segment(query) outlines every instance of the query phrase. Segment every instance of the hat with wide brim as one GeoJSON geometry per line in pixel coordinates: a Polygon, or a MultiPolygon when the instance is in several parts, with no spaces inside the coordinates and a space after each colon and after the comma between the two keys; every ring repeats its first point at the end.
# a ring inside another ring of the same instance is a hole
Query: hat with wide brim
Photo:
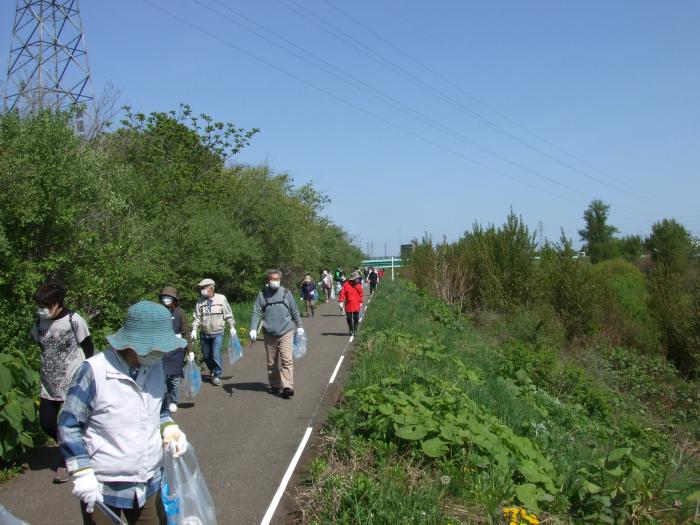
{"type": "Polygon", "coordinates": [[[179,293],[177,289],[175,287],[171,286],[165,286],[161,289],[160,294],[160,296],[169,296],[179,301],[179,293]]]}
{"type": "Polygon", "coordinates": [[[353,271],[350,277],[351,280],[355,280],[361,278],[360,272],[356,270],[354,271],[353,271]]]}
{"type": "Polygon", "coordinates": [[[124,326],[114,334],[107,337],[107,341],[116,350],[132,349],[139,355],[144,356],[154,351],[165,353],[184,348],[187,344],[186,340],[176,337],[172,324],[172,319],[170,311],[162,305],[149,301],[142,301],[131,306],[128,310],[124,326]]]}

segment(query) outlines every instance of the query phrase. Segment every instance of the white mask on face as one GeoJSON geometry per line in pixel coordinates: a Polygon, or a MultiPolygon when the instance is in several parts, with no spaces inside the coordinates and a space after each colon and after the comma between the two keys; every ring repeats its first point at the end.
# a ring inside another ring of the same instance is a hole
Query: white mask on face
{"type": "Polygon", "coordinates": [[[174,300],[172,297],[167,296],[163,296],[161,299],[163,305],[168,306],[172,305],[174,300]]]}
{"type": "Polygon", "coordinates": [[[158,363],[162,362],[163,356],[163,352],[154,351],[145,356],[136,355],[140,365],[144,367],[151,366],[158,363]]]}
{"type": "Polygon", "coordinates": [[[203,288],[201,291],[201,295],[204,297],[209,297],[208,288],[203,288]]]}
{"type": "Polygon", "coordinates": [[[281,281],[279,280],[270,280],[269,283],[270,288],[274,289],[278,289],[281,283],[281,281]]]}
{"type": "Polygon", "coordinates": [[[38,307],[36,311],[38,317],[42,319],[49,319],[50,317],[50,312],[49,308],[42,307],[38,307]]]}

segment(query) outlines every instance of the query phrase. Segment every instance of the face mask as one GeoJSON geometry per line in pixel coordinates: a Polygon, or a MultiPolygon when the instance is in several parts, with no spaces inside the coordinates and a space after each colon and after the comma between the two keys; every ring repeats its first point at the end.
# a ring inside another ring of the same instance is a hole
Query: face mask
{"type": "Polygon", "coordinates": [[[207,297],[209,296],[208,289],[206,288],[201,290],[201,294],[203,297],[207,297]]]}
{"type": "Polygon", "coordinates": [[[163,304],[163,305],[168,306],[172,305],[174,300],[173,298],[168,296],[164,296],[161,300],[163,304]]]}
{"type": "Polygon", "coordinates": [[[163,358],[163,353],[158,351],[154,351],[145,356],[138,355],[137,358],[140,365],[145,367],[160,363],[163,358]]]}
{"type": "Polygon", "coordinates": [[[38,307],[36,311],[38,317],[42,319],[49,319],[50,315],[49,308],[46,308],[38,307]]]}
{"type": "Polygon", "coordinates": [[[274,289],[278,289],[281,283],[281,281],[277,280],[271,280],[273,281],[269,281],[269,284],[270,288],[274,289]]]}

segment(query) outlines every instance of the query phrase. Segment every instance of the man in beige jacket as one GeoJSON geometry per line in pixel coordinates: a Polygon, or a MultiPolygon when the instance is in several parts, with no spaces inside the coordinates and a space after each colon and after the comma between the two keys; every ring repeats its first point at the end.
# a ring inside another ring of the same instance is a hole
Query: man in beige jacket
{"type": "Polygon", "coordinates": [[[202,280],[199,285],[201,295],[195,306],[194,316],[191,337],[194,342],[197,336],[197,330],[200,329],[201,345],[202,353],[210,373],[210,380],[213,385],[217,386],[221,385],[222,364],[221,357],[221,351],[224,339],[224,328],[225,324],[229,325],[231,337],[235,335],[235,322],[231,308],[225,296],[214,292],[215,282],[208,278],[202,280]]]}

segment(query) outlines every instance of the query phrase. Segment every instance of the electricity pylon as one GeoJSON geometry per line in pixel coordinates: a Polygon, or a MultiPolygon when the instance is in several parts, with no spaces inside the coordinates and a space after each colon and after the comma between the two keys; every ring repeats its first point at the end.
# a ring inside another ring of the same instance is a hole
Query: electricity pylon
{"type": "MultiPolygon", "coordinates": [[[[80,14],[78,0],[17,0],[4,97],[4,110],[16,110],[23,114],[43,109],[64,110],[80,107],[89,109],[94,100],[87,51],[80,14]]],[[[76,123],[78,132],[83,132],[82,112],[79,112],[76,123]]]]}

